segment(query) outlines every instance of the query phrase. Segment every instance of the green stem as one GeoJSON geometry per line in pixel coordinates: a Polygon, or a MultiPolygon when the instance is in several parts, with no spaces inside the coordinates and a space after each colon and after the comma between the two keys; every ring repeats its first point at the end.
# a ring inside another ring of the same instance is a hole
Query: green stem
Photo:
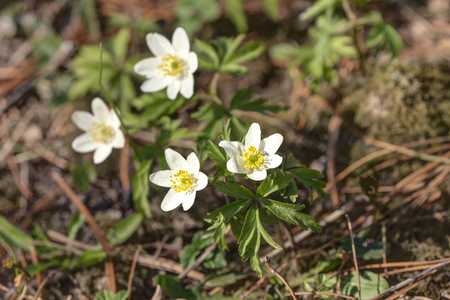
{"type": "Polygon", "coordinates": [[[113,102],[110,97],[108,93],[105,89],[102,83],[102,60],[103,48],[101,43],[100,45],[100,55],[99,76],[99,85],[102,92],[106,98],[109,104],[112,108],[117,116],[121,124],[121,126],[129,142],[129,143],[138,159],[138,160],[142,160],[140,154],[135,146],[133,141],[131,138],[131,136],[125,126],[123,119],[119,113],[119,111],[117,107],[113,102]]]}
{"type": "Polygon", "coordinates": [[[351,33],[353,41],[353,42],[358,53],[358,56],[361,69],[364,74],[366,73],[366,67],[364,57],[364,52],[360,45],[358,37],[358,20],[356,15],[353,11],[349,3],[348,4],[348,0],[344,0],[342,3],[343,8],[350,22],[351,28],[351,33]]]}
{"type": "Polygon", "coordinates": [[[217,87],[220,76],[220,74],[221,73],[218,72],[214,73],[213,77],[210,83],[209,94],[206,98],[212,100],[216,103],[220,105],[223,105],[223,101],[217,96],[217,87]]]}

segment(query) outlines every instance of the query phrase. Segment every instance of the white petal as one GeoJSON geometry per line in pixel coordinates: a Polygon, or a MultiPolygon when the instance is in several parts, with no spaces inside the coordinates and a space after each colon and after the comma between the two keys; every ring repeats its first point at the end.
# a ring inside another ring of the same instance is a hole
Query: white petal
{"type": "Polygon", "coordinates": [[[104,101],[100,98],[96,97],[97,98],[94,98],[91,104],[94,117],[99,121],[104,122],[108,122],[110,119],[110,111],[108,107],[104,101]]]}
{"type": "Polygon", "coordinates": [[[203,189],[207,186],[208,182],[208,178],[203,172],[199,172],[199,174],[197,176],[198,182],[197,180],[197,185],[196,190],[199,191],[203,189]]]}
{"type": "Polygon", "coordinates": [[[253,180],[258,181],[264,180],[267,176],[267,171],[265,170],[260,170],[262,171],[256,170],[253,173],[249,174],[248,175],[249,178],[253,180]]]}
{"type": "Polygon", "coordinates": [[[181,83],[181,89],[180,91],[181,95],[187,99],[189,99],[193,96],[194,90],[194,78],[192,74],[188,74],[183,80],[181,83]]]}
{"type": "Polygon", "coordinates": [[[146,92],[150,93],[154,92],[159,91],[167,87],[173,80],[173,78],[169,76],[154,76],[149,79],[143,82],[143,83],[140,88],[142,92],[146,92]]]}
{"type": "Polygon", "coordinates": [[[95,164],[99,164],[103,162],[108,158],[112,151],[112,147],[113,146],[104,144],[99,146],[98,146],[94,153],[93,158],[94,165],[95,164]]]}
{"type": "Polygon", "coordinates": [[[83,111],[75,111],[71,116],[71,118],[74,124],[80,129],[86,131],[92,126],[92,124],[95,120],[94,116],[91,113],[83,111]]]}
{"type": "Polygon", "coordinates": [[[167,53],[174,55],[174,49],[172,45],[168,39],[162,35],[157,33],[150,33],[146,35],[146,39],[147,45],[152,53],[156,56],[162,56],[167,53]]]}
{"type": "Polygon", "coordinates": [[[187,161],[188,167],[187,171],[196,175],[199,173],[200,167],[200,163],[198,158],[196,154],[193,152],[187,157],[187,161]]]}
{"type": "Polygon", "coordinates": [[[115,109],[110,109],[109,112],[109,120],[108,125],[112,126],[115,129],[120,129],[121,125],[119,118],[114,110],[115,109]]]}
{"type": "Polygon", "coordinates": [[[182,155],[175,151],[169,148],[165,150],[165,155],[166,161],[171,170],[175,171],[182,170],[188,170],[189,166],[187,162],[183,157],[182,155]]]}
{"type": "Polygon", "coordinates": [[[162,170],[160,171],[159,171],[150,175],[149,178],[150,182],[159,186],[166,187],[171,187],[172,185],[171,181],[170,180],[170,176],[172,176],[177,172],[170,170],[162,170]]]}
{"type": "Polygon", "coordinates": [[[267,169],[270,169],[275,168],[281,165],[282,161],[282,157],[276,154],[268,157],[269,161],[269,163],[267,167],[267,169]]]}
{"type": "Polygon", "coordinates": [[[169,191],[164,198],[161,204],[161,209],[166,212],[172,210],[176,208],[185,200],[185,196],[187,196],[183,193],[176,193],[174,189],[170,189],[169,191]]]}
{"type": "Polygon", "coordinates": [[[116,131],[115,136],[115,137],[112,143],[112,147],[118,149],[123,148],[125,144],[125,138],[123,133],[120,129],[116,131]]]}
{"type": "Polygon", "coordinates": [[[74,151],[81,153],[85,153],[94,151],[97,147],[97,143],[93,142],[91,138],[89,133],[84,133],[73,140],[72,145],[71,145],[74,151]]]}
{"type": "Polygon", "coordinates": [[[258,123],[252,123],[245,137],[245,148],[247,148],[251,146],[253,146],[257,149],[259,149],[261,138],[261,132],[260,127],[258,123]]]}
{"type": "Polygon", "coordinates": [[[181,84],[179,80],[175,80],[170,84],[168,85],[167,92],[167,96],[170,100],[174,100],[175,99],[177,95],[180,90],[181,86],[181,84]]]}
{"type": "Polygon", "coordinates": [[[187,34],[183,28],[179,27],[174,31],[172,38],[172,42],[175,53],[181,56],[185,56],[189,53],[190,47],[190,43],[187,34]]]}
{"type": "Polygon", "coordinates": [[[283,137],[281,134],[277,133],[276,134],[272,134],[271,136],[264,138],[261,142],[261,144],[259,150],[266,152],[270,155],[272,155],[276,153],[283,141],[283,137]]]}
{"type": "Polygon", "coordinates": [[[188,55],[188,59],[189,73],[193,73],[197,70],[198,66],[198,59],[197,55],[193,52],[190,52],[188,55]]]}
{"type": "Polygon", "coordinates": [[[234,141],[228,141],[222,140],[218,145],[224,149],[229,157],[233,157],[237,155],[241,155],[244,147],[243,146],[240,142],[234,141]]]}
{"type": "Polygon", "coordinates": [[[227,170],[233,173],[246,173],[248,170],[249,169],[245,167],[245,160],[240,155],[234,156],[227,162],[227,170]]]}
{"type": "Polygon", "coordinates": [[[183,210],[186,211],[191,208],[194,203],[196,194],[196,191],[193,191],[193,192],[189,194],[185,194],[182,204],[183,210]]]}
{"type": "Polygon", "coordinates": [[[150,77],[156,75],[158,72],[158,67],[161,63],[160,59],[156,57],[150,57],[152,58],[147,58],[142,60],[135,64],[134,69],[134,71],[138,74],[143,76],[150,77]]]}

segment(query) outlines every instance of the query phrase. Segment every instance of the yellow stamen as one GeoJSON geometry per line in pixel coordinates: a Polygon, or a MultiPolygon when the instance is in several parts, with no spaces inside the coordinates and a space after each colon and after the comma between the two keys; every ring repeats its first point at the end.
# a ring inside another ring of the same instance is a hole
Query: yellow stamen
{"type": "Polygon", "coordinates": [[[169,177],[172,184],[171,187],[173,187],[175,191],[175,192],[179,192],[183,191],[189,193],[195,190],[196,184],[196,178],[194,177],[186,171],[184,170],[180,170],[174,175],[169,177]]]}
{"type": "Polygon", "coordinates": [[[106,143],[110,142],[113,138],[115,134],[114,130],[112,127],[101,122],[93,122],[92,126],[88,131],[90,135],[92,140],[96,142],[106,143]]]}
{"type": "Polygon", "coordinates": [[[263,167],[264,167],[264,156],[261,151],[257,150],[254,146],[250,146],[248,149],[244,149],[243,159],[244,157],[246,164],[245,166],[254,169],[259,169],[263,167]]]}
{"type": "Polygon", "coordinates": [[[182,72],[183,70],[184,65],[182,61],[178,56],[166,53],[162,58],[162,62],[163,63],[158,66],[163,72],[165,76],[166,75],[174,76],[182,72]]]}

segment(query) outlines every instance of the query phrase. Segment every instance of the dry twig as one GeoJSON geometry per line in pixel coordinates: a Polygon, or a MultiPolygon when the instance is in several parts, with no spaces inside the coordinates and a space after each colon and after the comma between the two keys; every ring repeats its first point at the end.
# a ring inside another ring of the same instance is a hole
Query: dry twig
{"type": "Polygon", "coordinates": [[[283,276],[277,271],[271,267],[269,263],[271,258],[267,256],[266,255],[265,261],[265,265],[268,270],[273,274],[279,278],[285,285],[289,291],[294,300],[297,300],[296,294],[294,292],[292,288],[283,276]]]}
{"type": "Polygon", "coordinates": [[[361,299],[361,290],[360,277],[359,272],[357,259],[356,254],[356,250],[354,242],[354,237],[351,222],[349,217],[348,214],[344,214],[347,219],[347,223],[350,233],[350,237],[351,241],[353,258],[356,271],[357,278],[358,284],[358,289],[359,299],[361,299]]]}
{"type": "Polygon", "coordinates": [[[128,299],[131,300],[132,284],[136,266],[140,251],[141,251],[142,247],[143,246],[139,245],[138,246],[134,255],[131,267],[128,283],[127,287],[128,293],[128,299]]]}

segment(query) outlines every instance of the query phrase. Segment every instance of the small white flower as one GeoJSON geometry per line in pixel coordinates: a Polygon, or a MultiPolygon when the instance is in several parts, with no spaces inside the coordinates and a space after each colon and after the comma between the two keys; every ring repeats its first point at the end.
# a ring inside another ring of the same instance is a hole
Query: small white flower
{"type": "Polygon", "coordinates": [[[193,73],[197,70],[198,62],[197,56],[194,52],[190,52],[190,44],[188,36],[183,28],[177,28],[174,32],[172,39],[172,43],[165,37],[157,33],[149,33],[146,37],[146,41],[149,48],[155,57],[146,58],[138,62],[134,67],[134,71],[139,74],[148,78],[140,87],[143,92],[155,92],[163,89],[167,87],[167,95],[169,99],[174,100],[179,92],[187,99],[192,97],[194,90],[194,80],[193,73]]]}
{"type": "Polygon", "coordinates": [[[277,168],[282,162],[282,157],[274,153],[276,153],[283,141],[283,136],[277,133],[265,138],[261,141],[261,132],[259,124],[253,123],[250,127],[248,132],[245,137],[245,145],[236,141],[221,141],[218,145],[224,148],[230,159],[227,163],[227,168],[230,172],[246,174],[249,178],[258,181],[264,180],[267,176],[267,169],[277,168]]]}
{"type": "Polygon", "coordinates": [[[170,149],[165,149],[165,158],[171,170],[162,170],[150,175],[149,180],[155,184],[164,187],[170,187],[169,191],[164,198],[161,205],[161,209],[164,211],[170,211],[176,208],[181,204],[185,211],[192,207],[197,191],[204,189],[207,185],[208,179],[206,175],[200,171],[200,163],[195,153],[192,153],[185,159],[177,152],[170,149]]]}
{"type": "Polygon", "coordinates": [[[77,127],[86,132],[73,140],[72,147],[76,152],[85,153],[94,151],[93,160],[94,164],[101,164],[111,153],[113,148],[122,148],[125,143],[125,139],[123,133],[120,129],[120,121],[114,111],[109,109],[102,99],[96,98],[92,100],[91,107],[93,114],[85,111],[76,111],[72,114],[71,118],[77,127]]]}

